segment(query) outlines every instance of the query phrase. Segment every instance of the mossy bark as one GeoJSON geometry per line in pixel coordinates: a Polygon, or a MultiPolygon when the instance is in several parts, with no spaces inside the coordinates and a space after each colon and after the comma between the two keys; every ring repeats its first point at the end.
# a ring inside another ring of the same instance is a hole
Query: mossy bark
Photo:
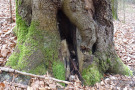
{"type": "Polygon", "coordinates": [[[17,25],[17,29],[16,33],[17,37],[17,44],[14,52],[10,57],[6,65],[8,66],[12,66],[12,68],[28,72],[36,74],[45,74],[47,70],[48,71],[57,78],[64,80],[65,78],[65,71],[63,62],[59,59],[60,40],[60,36],[58,31],[56,15],[57,9],[55,4],[51,2],[46,3],[44,0],[43,2],[37,1],[33,1],[32,4],[30,0],[16,0],[16,14],[17,22],[16,20],[17,25]],[[52,10],[51,12],[50,9],[50,8],[46,6],[50,5],[52,10]],[[47,7],[42,7],[43,5],[43,4],[47,7]],[[28,10],[32,10],[32,13],[28,13],[31,12],[31,11],[28,10]],[[27,18],[31,18],[32,19],[27,19],[27,18]],[[29,9],[25,9],[28,8],[29,5],[29,9]]]}
{"type": "MultiPolygon", "coordinates": [[[[50,0],[16,0],[16,5],[17,7],[16,12],[17,22],[16,20],[17,25],[17,29],[16,34],[18,39],[17,41],[17,45],[14,52],[10,57],[6,65],[16,69],[37,74],[45,74],[47,70],[54,76],[59,79],[65,79],[65,75],[67,64],[70,61],[71,65],[72,55],[69,61],[63,61],[70,58],[65,58],[70,55],[61,54],[61,52],[67,53],[68,50],[62,49],[63,51],[60,50],[61,39],[66,39],[71,54],[71,50],[75,50],[76,61],[75,59],[76,66],[80,72],[82,77],[85,84],[92,85],[100,80],[106,72],[122,74],[127,75],[132,75],[132,73],[123,63],[118,57],[114,49],[113,36],[113,24],[112,19],[113,21],[111,5],[111,0],[67,0],[56,1],[50,0]],[[61,23],[59,18],[57,21],[58,15],[64,15],[68,19],[61,20],[65,23],[61,23]],[[60,37],[59,31],[67,36],[60,37]],[[72,39],[74,45],[72,47],[69,37],[72,39]],[[73,35],[69,35],[70,30],[73,35]],[[63,13],[58,14],[59,10],[63,13]],[[72,30],[76,31],[76,33],[73,33],[72,30]],[[68,22],[69,26],[64,22],[68,22]],[[66,28],[60,26],[64,25],[66,28]],[[59,21],[61,25],[58,25],[59,21]]],[[[72,64],[70,68],[74,68],[72,64]]],[[[68,69],[71,70],[73,69],[68,69]]]]}

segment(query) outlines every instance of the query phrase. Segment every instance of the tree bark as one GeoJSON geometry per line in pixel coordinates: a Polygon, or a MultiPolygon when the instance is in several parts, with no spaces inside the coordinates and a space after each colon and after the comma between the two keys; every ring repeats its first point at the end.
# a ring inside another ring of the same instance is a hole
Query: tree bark
{"type": "Polygon", "coordinates": [[[132,73],[122,61],[118,57],[114,49],[113,36],[113,26],[112,17],[111,0],[16,0],[16,5],[17,7],[16,12],[17,22],[16,20],[17,25],[17,29],[16,31],[18,40],[16,48],[14,52],[10,57],[6,65],[16,69],[33,73],[38,74],[45,74],[47,70],[56,78],[64,80],[64,79],[68,80],[71,74],[77,74],[82,81],[86,84],[91,85],[95,83],[101,79],[106,72],[122,74],[127,75],[132,75],[132,73]]]}

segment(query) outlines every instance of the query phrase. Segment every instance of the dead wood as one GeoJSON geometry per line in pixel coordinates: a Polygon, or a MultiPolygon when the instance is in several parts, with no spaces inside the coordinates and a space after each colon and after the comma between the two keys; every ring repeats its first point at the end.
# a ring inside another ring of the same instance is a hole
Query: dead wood
{"type": "Polygon", "coordinates": [[[6,72],[19,74],[32,77],[44,79],[49,80],[47,79],[52,80],[59,83],[72,84],[72,83],[67,81],[61,80],[55,78],[42,76],[41,75],[37,75],[33,74],[20,71],[13,69],[5,67],[0,67],[0,70],[6,72]]]}

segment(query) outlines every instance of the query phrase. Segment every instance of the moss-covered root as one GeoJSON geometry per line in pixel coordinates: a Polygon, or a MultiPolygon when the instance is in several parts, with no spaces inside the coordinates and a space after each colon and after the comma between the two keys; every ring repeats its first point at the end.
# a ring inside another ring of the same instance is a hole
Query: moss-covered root
{"type": "Polygon", "coordinates": [[[17,43],[17,48],[18,46],[19,50],[18,52],[14,52],[10,57],[9,60],[6,65],[18,70],[23,70],[23,71],[32,73],[37,74],[45,74],[48,69],[56,78],[63,80],[65,80],[65,75],[64,64],[60,61],[58,57],[59,55],[59,44],[60,40],[55,33],[50,32],[48,31],[40,30],[37,28],[39,24],[38,23],[33,21],[28,29],[28,35],[27,33],[26,38],[22,44],[17,43]]]}
{"type": "MultiPolygon", "coordinates": [[[[9,66],[10,66],[15,69],[28,71],[31,70],[33,69],[31,68],[36,68],[33,70],[37,70],[38,68],[38,71],[42,72],[45,70],[39,70],[39,66],[37,66],[38,63],[41,67],[42,69],[44,65],[40,65],[39,63],[41,63],[44,59],[44,55],[42,55],[42,52],[43,44],[41,43],[43,39],[42,38],[44,37],[41,37],[42,35],[39,30],[35,29],[37,28],[35,27],[39,25],[35,22],[32,22],[31,26],[28,28],[27,29],[29,30],[28,34],[25,35],[25,40],[23,36],[18,36],[17,44],[16,48],[19,50],[15,50],[15,52],[10,56],[9,60],[6,65],[9,66]],[[40,40],[37,40],[38,39],[40,40]]],[[[22,31],[20,34],[23,35],[21,34],[26,33],[22,31]]],[[[22,30],[24,30],[23,28],[22,30]]]]}
{"type": "Polygon", "coordinates": [[[84,80],[84,84],[87,85],[94,85],[95,83],[100,81],[103,76],[103,75],[100,71],[98,65],[94,62],[86,68],[84,68],[82,72],[82,76],[84,80]]]}
{"type": "Polygon", "coordinates": [[[110,67],[108,71],[112,73],[120,74],[130,76],[134,75],[133,74],[133,72],[122,62],[120,58],[116,57],[118,58],[112,60],[110,64],[110,67]]]}

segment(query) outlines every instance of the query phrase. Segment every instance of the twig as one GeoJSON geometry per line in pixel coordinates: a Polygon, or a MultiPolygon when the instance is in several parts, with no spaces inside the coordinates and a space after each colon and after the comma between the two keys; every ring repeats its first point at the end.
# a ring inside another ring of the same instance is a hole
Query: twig
{"type": "Polygon", "coordinates": [[[61,80],[55,78],[42,76],[29,73],[23,72],[13,69],[4,67],[0,67],[0,70],[5,72],[14,73],[15,73],[27,76],[39,78],[46,79],[46,80],[50,79],[59,83],[72,84],[72,83],[67,81],[61,80]]]}
{"type": "Polygon", "coordinates": [[[10,17],[0,17],[0,19],[10,19],[10,17]]]}
{"type": "Polygon", "coordinates": [[[77,71],[81,79],[86,83],[87,83],[83,78],[81,74],[77,68],[77,66],[73,60],[71,60],[71,64],[72,63],[75,70],[76,71],[77,71]]]}

